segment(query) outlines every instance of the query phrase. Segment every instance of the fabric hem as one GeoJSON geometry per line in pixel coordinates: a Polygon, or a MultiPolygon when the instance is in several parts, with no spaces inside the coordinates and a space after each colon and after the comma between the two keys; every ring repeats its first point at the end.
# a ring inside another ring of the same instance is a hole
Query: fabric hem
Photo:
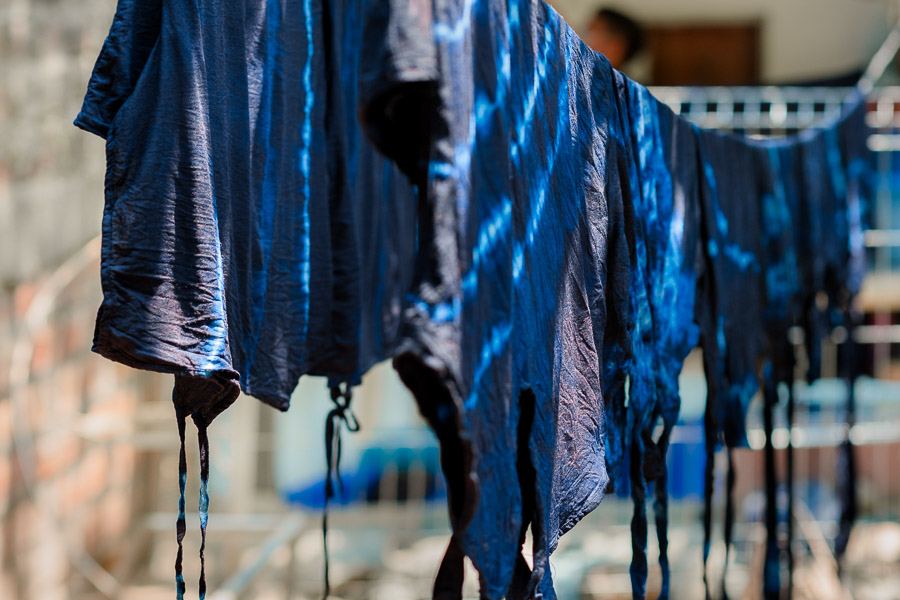
{"type": "Polygon", "coordinates": [[[89,133],[91,133],[103,139],[107,139],[110,125],[90,115],[81,110],[73,122],[75,126],[89,133]]]}
{"type": "Polygon", "coordinates": [[[196,378],[206,380],[216,379],[221,382],[232,381],[239,390],[282,412],[288,411],[289,399],[277,396],[261,395],[257,392],[251,392],[240,384],[240,374],[234,369],[216,369],[208,371],[192,368],[158,359],[142,358],[130,353],[115,350],[101,340],[94,343],[91,350],[95,353],[109,360],[135,369],[172,375],[178,377],[196,378]]]}
{"type": "Polygon", "coordinates": [[[565,522],[559,525],[557,537],[550,546],[551,554],[557,547],[559,538],[572,529],[586,516],[598,507],[602,502],[605,496],[606,485],[608,485],[609,477],[600,479],[594,487],[579,504],[575,511],[567,518],[565,522]]]}

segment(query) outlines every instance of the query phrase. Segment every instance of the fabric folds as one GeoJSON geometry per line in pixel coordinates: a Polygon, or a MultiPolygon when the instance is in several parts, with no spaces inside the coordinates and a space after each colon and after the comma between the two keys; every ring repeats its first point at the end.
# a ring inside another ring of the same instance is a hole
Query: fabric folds
{"type": "Polygon", "coordinates": [[[647,498],[652,496],[666,598],[668,594],[666,448],[679,411],[678,376],[687,353],[700,344],[708,381],[707,481],[716,448],[744,444],[746,407],[761,384],[791,383],[794,366],[786,329],[802,325],[812,348],[860,286],[869,166],[861,104],[822,131],[774,142],[752,141],[700,130],[682,119],[588,48],[552,9],[539,0],[256,0],[245,3],[121,1],[75,124],[107,139],[106,201],[103,215],[102,304],[98,316],[93,350],[130,366],[176,374],[174,401],[181,421],[190,415],[202,430],[243,391],[283,411],[300,376],[323,375],[334,385],[355,384],[373,363],[390,358],[440,441],[454,533],[435,585],[435,598],[458,597],[465,555],[477,566],[483,598],[555,598],[549,559],[560,537],[600,503],[610,486],[629,487],[634,501],[632,582],[635,598],[646,595],[647,498]],[[530,567],[521,550],[529,527],[534,545],[530,567]]]}

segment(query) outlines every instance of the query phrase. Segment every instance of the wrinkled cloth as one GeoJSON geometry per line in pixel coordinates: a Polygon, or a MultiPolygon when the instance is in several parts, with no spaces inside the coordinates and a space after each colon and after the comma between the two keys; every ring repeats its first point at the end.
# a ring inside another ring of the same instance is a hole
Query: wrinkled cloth
{"type": "MultiPolygon", "coordinates": [[[[409,326],[409,348],[394,361],[422,404],[440,399],[440,405],[423,411],[439,432],[452,423],[472,459],[455,491],[451,475],[451,509],[456,529],[445,566],[459,577],[463,568],[455,544],[478,565],[485,598],[554,597],[548,558],[560,537],[601,501],[608,482],[604,447],[605,419],[602,400],[604,345],[616,342],[627,348],[629,257],[627,208],[629,151],[622,133],[626,108],[616,92],[626,80],[586,47],[544,3],[448,3],[435,14],[435,40],[441,74],[437,117],[441,136],[432,142],[421,229],[430,233],[418,251],[429,257],[405,319],[409,326]],[[520,556],[525,530],[530,524],[534,541],[533,569],[520,556]],[[420,383],[422,366],[434,372],[427,384],[420,383]],[[459,508],[455,500],[460,493],[466,494],[459,508]]],[[[436,590],[444,587],[445,577],[439,574],[436,590]]]]}
{"type": "MultiPolygon", "coordinates": [[[[391,355],[400,340],[401,306],[413,279],[412,257],[416,247],[416,195],[399,165],[381,156],[359,127],[357,78],[364,13],[361,4],[302,0],[287,2],[211,3],[120,0],[110,31],[94,69],[76,125],[108,140],[101,268],[103,299],[96,322],[93,349],[103,356],[134,367],[176,374],[173,396],[182,440],[176,579],[180,598],[186,589],[181,573],[185,502],[184,420],[191,416],[205,441],[207,425],[235,400],[240,389],[283,411],[301,374],[325,375],[334,383],[356,383],[369,366],[391,355]]],[[[436,73],[426,54],[417,54],[417,66],[396,65],[393,82],[432,81],[436,73]]],[[[202,441],[200,511],[204,540],[207,509],[208,448],[202,441]]],[[[415,23],[419,35],[427,35],[428,19],[415,23]]],[[[201,568],[201,597],[206,588],[201,568]]]]}
{"type": "MultiPolygon", "coordinates": [[[[713,483],[713,453],[721,444],[730,448],[746,446],[745,421],[748,404],[758,390],[763,391],[767,498],[766,520],[768,537],[763,590],[768,598],[779,594],[775,461],[772,445],[772,408],[778,400],[778,384],[793,385],[795,361],[787,330],[793,326],[803,327],[809,359],[808,380],[818,378],[821,341],[846,312],[864,277],[863,233],[872,192],[873,163],[866,145],[865,107],[857,93],[848,98],[839,120],[792,137],[761,141],[701,132],[701,146],[705,164],[703,195],[706,252],[701,297],[696,316],[700,325],[708,392],[705,422],[708,461],[706,467],[704,562],[709,555],[713,483]]],[[[725,532],[728,547],[734,511],[731,496],[735,474],[729,458],[725,532]]]]}
{"type": "Polygon", "coordinates": [[[479,571],[484,598],[555,598],[548,560],[560,537],[600,503],[610,482],[629,483],[634,498],[632,583],[635,597],[645,596],[647,524],[644,504],[651,484],[667,594],[665,452],[680,404],[677,381],[685,355],[700,342],[708,378],[707,448],[743,443],[745,412],[767,361],[782,375],[786,327],[801,321],[811,336],[821,335],[820,291],[842,302],[857,289],[866,130],[857,112],[821,134],[769,144],[699,130],[675,115],[586,46],[554,11],[539,0],[256,1],[239,5],[121,0],[76,124],[106,138],[108,162],[101,276],[105,296],[97,318],[94,350],[120,363],[175,374],[177,412],[205,427],[243,391],[283,410],[300,375],[311,374],[354,385],[373,363],[390,357],[440,441],[454,534],[435,584],[435,597],[457,593],[466,555],[479,571]],[[532,567],[521,555],[528,527],[534,541],[532,567]]]}
{"type": "MultiPolygon", "coordinates": [[[[413,277],[407,259],[414,254],[416,201],[412,186],[395,165],[377,153],[358,125],[356,80],[362,16],[357,2],[346,12],[338,3],[302,2],[198,5],[194,3],[122,0],[93,73],[77,125],[107,139],[106,200],[103,221],[103,301],[97,319],[94,349],[105,356],[135,367],[170,372],[186,379],[175,401],[208,423],[232,401],[240,389],[284,411],[300,375],[312,374],[355,383],[372,363],[392,354],[400,327],[400,305],[413,277]]],[[[435,77],[422,65],[401,74],[410,80],[435,77]]]]}

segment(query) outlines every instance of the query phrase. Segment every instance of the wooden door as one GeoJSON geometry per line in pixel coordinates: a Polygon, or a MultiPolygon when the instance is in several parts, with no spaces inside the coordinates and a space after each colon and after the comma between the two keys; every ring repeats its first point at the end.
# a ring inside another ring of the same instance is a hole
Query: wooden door
{"type": "Polygon", "coordinates": [[[648,27],[648,43],[652,64],[653,85],[751,85],[759,83],[760,71],[760,27],[758,23],[742,23],[715,25],[661,25],[648,27]]]}

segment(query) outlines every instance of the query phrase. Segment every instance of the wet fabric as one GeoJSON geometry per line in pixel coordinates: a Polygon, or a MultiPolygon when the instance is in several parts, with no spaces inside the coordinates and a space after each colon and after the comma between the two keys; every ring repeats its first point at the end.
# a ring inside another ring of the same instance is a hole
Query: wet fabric
{"type": "MultiPolygon", "coordinates": [[[[845,114],[822,130],[779,140],[759,141],[691,128],[654,100],[642,87],[631,84],[634,159],[630,178],[635,216],[631,293],[633,359],[624,362],[629,384],[628,397],[621,388],[611,388],[605,399],[609,418],[607,462],[615,480],[630,487],[634,500],[632,582],[636,597],[643,597],[647,572],[645,499],[652,485],[662,577],[661,597],[667,597],[669,584],[666,538],[665,450],[680,404],[676,381],[686,354],[699,342],[703,348],[708,392],[706,423],[707,447],[704,560],[710,547],[713,458],[718,447],[746,446],[746,410],[762,382],[770,384],[765,399],[767,412],[777,400],[776,385],[794,381],[794,351],[787,332],[794,324],[804,327],[808,343],[818,347],[822,336],[841,321],[824,318],[841,310],[858,290],[863,274],[862,232],[871,185],[872,164],[866,145],[865,108],[859,98],[848,98],[845,114]],[[834,223],[830,236],[824,233],[825,223],[834,223]]],[[[729,465],[725,533],[728,546],[732,529],[734,469],[729,465]]],[[[778,547],[769,551],[770,587],[777,588],[778,547]]],[[[776,483],[773,462],[767,476],[773,494],[776,483]]],[[[811,361],[810,378],[818,375],[816,359],[811,361]]],[[[774,501],[769,520],[775,523],[774,501]]]]}
{"type": "MultiPolygon", "coordinates": [[[[700,160],[696,129],[653,98],[645,88],[625,79],[622,92],[627,100],[625,133],[631,153],[628,178],[634,213],[633,244],[629,306],[631,326],[630,357],[622,361],[629,384],[627,396],[623,386],[609,389],[605,399],[608,418],[607,463],[617,487],[630,486],[635,508],[632,520],[633,556],[631,567],[632,584],[636,595],[644,596],[647,573],[647,523],[645,502],[648,491],[652,491],[662,574],[661,597],[667,597],[669,585],[667,550],[667,473],[665,458],[670,434],[677,420],[680,403],[677,380],[685,357],[698,342],[699,330],[694,321],[698,270],[700,222],[699,179],[700,160]]],[[[615,348],[610,349],[607,360],[616,361],[615,348]]]]}
{"type": "MultiPolygon", "coordinates": [[[[400,300],[410,284],[411,269],[396,259],[415,252],[415,202],[412,186],[394,165],[377,154],[358,126],[356,75],[362,14],[358,5],[348,12],[333,3],[297,2],[205,7],[182,1],[151,12],[152,1],[122,0],[94,73],[77,124],[108,138],[107,204],[104,215],[104,302],[99,314],[95,349],[121,362],[193,377],[192,386],[208,376],[224,388],[218,403],[210,389],[184,401],[211,420],[241,389],[283,410],[300,374],[315,374],[350,382],[397,345],[400,300]],[[352,218],[364,212],[365,224],[352,218]]],[[[433,77],[426,64],[397,69],[397,77],[412,80],[433,77]]]]}
{"type": "MultiPolygon", "coordinates": [[[[357,123],[357,79],[363,11],[359,3],[342,4],[315,1],[228,3],[162,2],[158,0],[121,0],[75,124],[108,140],[101,274],[104,296],[97,318],[93,349],[106,357],[134,367],[176,374],[174,401],[180,421],[190,416],[201,432],[242,390],[283,411],[301,374],[323,375],[335,382],[356,383],[370,364],[391,355],[399,340],[401,303],[412,282],[416,210],[414,188],[396,165],[378,154],[357,123]]],[[[434,67],[420,54],[416,65],[394,64],[394,82],[434,79],[434,67]]],[[[206,514],[205,477],[201,477],[200,509],[206,514]]],[[[180,463],[183,508],[187,464],[180,463]]],[[[179,522],[179,547],[185,531],[183,517],[179,522]]],[[[176,579],[183,594],[179,558],[176,579]]]]}
{"type": "MultiPolygon", "coordinates": [[[[814,138],[769,145],[701,131],[679,118],[585,45],[543,1],[397,0],[386,2],[299,0],[222,4],[121,0],[76,124],[108,139],[102,268],[104,294],[93,349],[127,365],[176,374],[175,402],[181,424],[189,415],[202,430],[243,391],[283,410],[300,375],[324,375],[334,384],[354,384],[375,361],[391,358],[441,443],[453,534],[435,585],[435,597],[459,597],[465,555],[478,568],[484,598],[554,598],[549,558],[560,537],[600,503],[610,482],[630,486],[634,501],[632,583],[635,597],[645,596],[647,523],[645,501],[652,490],[666,597],[669,578],[666,562],[666,447],[679,410],[677,381],[685,355],[700,342],[708,377],[707,448],[743,443],[745,411],[768,361],[784,374],[782,332],[800,319],[811,336],[821,335],[821,310],[808,300],[822,290],[837,300],[857,288],[858,215],[846,200],[864,170],[864,125],[855,116],[814,138]],[[531,567],[521,553],[529,526],[534,544],[531,567]]],[[[329,417],[329,449],[340,452],[335,432],[346,417],[340,409],[329,417]]]]}
{"type": "Polygon", "coordinates": [[[608,482],[604,449],[605,418],[602,401],[603,349],[608,342],[627,346],[629,250],[626,228],[632,216],[626,213],[630,152],[624,135],[625,79],[589,51],[559,17],[542,3],[450,3],[436,14],[435,35],[441,77],[439,121],[447,129],[432,143],[422,229],[433,233],[419,250],[430,257],[408,311],[410,349],[394,360],[421,403],[441,402],[424,411],[439,432],[451,423],[473,459],[456,491],[449,476],[455,535],[435,587],[441,593],[458,594],[462,565],[458,548],[473,560],[481,574],[484,597],[554,597],[548,559],[560,536],[600,502],[608,482]],[[521,557],[521,543],[530,524],[534,541],[532,568],[521,557]],[[425,366],[435,373],[426,384],[418,381],[425,366]],[[465,494],[458,507],[455,495],[465,494]]]}
{"type": "MultiPolygon", "coordinates": [[[[706,273],[701,279],[703,300],[698,303],[697,319],[700,325],[708,390],[706,425],[707,448],[704,561],[710,549],[713,455],[720,444],[732,448],[746,445],[745,416],[750,400],[762,385],[766,450],[767,526],[768,534],[764,586],[767,596],[776,597],[780,590],[775,493],[777,482],[771,438],[773,425],[772,411],[779,398],[779,386],[793,384],[795,361],[787,330],[794,325],[804,329],[809,362],[808,379],[818,378],[821,340],[836,326],[844,323],[842,315],[860,286],[864,273],[863,230],[868,220],[867,207],[872,196],[872,160],[866,145],[865,107],[859,97],[850,96],[839,119],[818,129],[780,140],[748,141],[703,131],[702,144],[709,159],[705,180],[706,273]],[[740,170],[725,168],[722,159],[744,165],[740,170]]],[[[733,510],[726,515],[725,531],[730,532],[733,510]]],[[[727,505],[732,505],[729,486],[727,505]]]]}

